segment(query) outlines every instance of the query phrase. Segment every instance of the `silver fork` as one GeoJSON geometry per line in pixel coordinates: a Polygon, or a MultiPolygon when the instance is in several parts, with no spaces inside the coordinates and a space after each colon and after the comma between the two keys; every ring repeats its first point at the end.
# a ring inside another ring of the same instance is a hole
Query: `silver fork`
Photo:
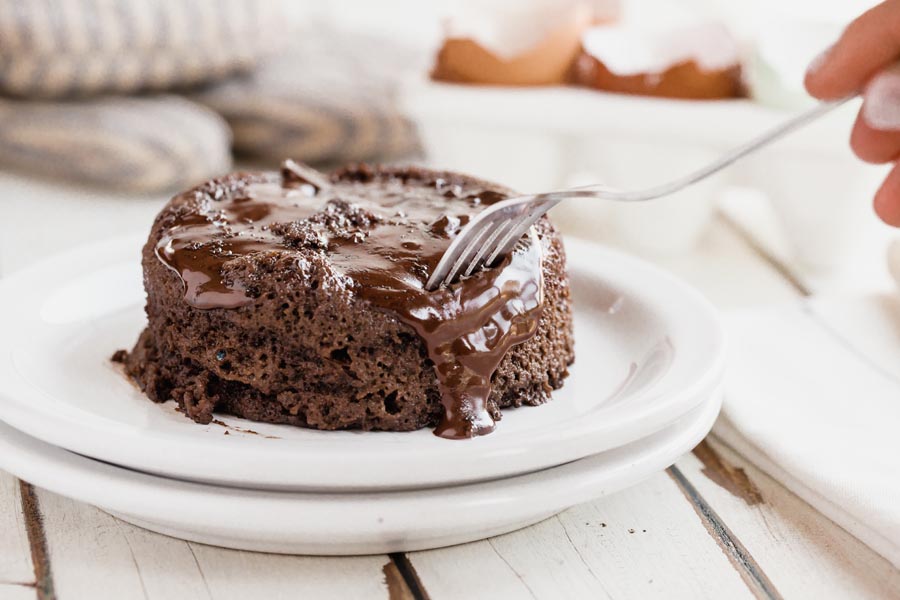
{"type": "Polygon", "coordinates": [[[652,200],[677,192],[718,172],[743,157],[800,128],[848,101],[854,96],[823,103],[783,123],[725,154],[715,161],[691,173],[666,183],[642,190],[618,191],[597,184],[553,192],[515,197],[493,204],[473,218],[453,240],[426,283],[426,289],[431,291],[455,281],[462,276],[468,276],[484,265],[491,265],[500,257],[510,252],[521,237],[540,217],[563,200],[575,198],[593,198],[616,201],[633,202],[652,200]]]}

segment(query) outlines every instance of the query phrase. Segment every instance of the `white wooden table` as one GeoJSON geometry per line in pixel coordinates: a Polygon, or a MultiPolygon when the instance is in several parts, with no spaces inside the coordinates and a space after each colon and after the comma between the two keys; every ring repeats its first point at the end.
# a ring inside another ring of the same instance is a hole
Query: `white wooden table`
{"type": "MultiPolygon", "coordinates": [[[[900,598],[900,574],[888,562],[712,437],[667,470],[626,491],[576,507],[527,529],[466,545],[424,552],[345,558],[290,557],[226,550],[172,539],[136,528],[93,508],[28,485],[0,471],[0,600],[43,598],[187,599],[308,598],[492,598],[900,598]]],[[[148,226],[162,199],[122,200],[0,174],[0,276],[77,243],[148,226]],[[62,225],[78,220],[80,230],[67,233],[62,225]]],[[[723,309],[793,301],[824,285],[797,272],[784,260],[765,223],[750,211],[723,210],[696,252],[657,261],[692,283],[723,309]]],[[[837,285],[865,287],[865,281],[837,285]]]]}

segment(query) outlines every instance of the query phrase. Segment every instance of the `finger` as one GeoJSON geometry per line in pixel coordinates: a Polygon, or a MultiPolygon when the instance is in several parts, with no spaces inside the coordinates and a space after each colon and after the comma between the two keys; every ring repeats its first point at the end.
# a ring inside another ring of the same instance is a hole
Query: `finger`
{"type": "Polygon", "coordinates": [[[900,56],[900,0],[887,0],[864,13],[848,26],[834,46],[812,64],[806,75],[805,84],[809,94],[821,99],[837,99],[858,92],[872,76],[900,56]]]}
{"type": "Polygon", "coordinates": [[[900,131],[885,131],[873,128],[867,121],[864,109],[858,115],[852,130],[850,144],[856,155],[862,160],[870,163],[879,164],[896,161],[900,155],[900,131]]]}
{"type": "Polygon", "coordinates": [[[900,227],[900,166],[895,165],[876,194],[874,201],[874,205],[875,211],[884,222],[895,227],[900,227]]]}

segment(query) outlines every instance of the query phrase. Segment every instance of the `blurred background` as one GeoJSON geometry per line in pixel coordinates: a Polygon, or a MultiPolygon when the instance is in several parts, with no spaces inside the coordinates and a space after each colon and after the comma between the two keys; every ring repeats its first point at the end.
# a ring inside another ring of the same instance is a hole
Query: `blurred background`
{"type": "MultiPolygon", "coordinates": [[[[529,192],[593,183],[627,187],[649,186],[684,173],[813,104],[801,87],[806,64],[838,35],[844,25],[874,1],[796,0],[741,2],[722,0],[385,0],[284,1],[68,0],[41,3],[0,0],[0,274],[76,243],[148,228],[155,213],[173,192],[236,168],[271,168],[288,156],[326,169],[348,161],[413,162],[469,172],[529,192]]],[[[852,282],[885,278],[884,248],[892,234],[875,219],[869,202],[885,169],[856,162],[846,144],[856,105],[848,107],[701,185],[651,205],[625,207],[573,201],[554,210],[563,231],[662,259],[696,252],[712,220],[725,213],[757,225],[775,248],[813,276],[852,282]]]]}

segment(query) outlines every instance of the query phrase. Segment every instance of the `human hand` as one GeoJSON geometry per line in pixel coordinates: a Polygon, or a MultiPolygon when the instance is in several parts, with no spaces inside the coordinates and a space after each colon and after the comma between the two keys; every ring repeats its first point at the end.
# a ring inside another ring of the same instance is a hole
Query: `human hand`
{"type": "Polygon", "coordinates": [[[806,89],[812,96],[824,100],[838,99],[857,93],[863,94],[864,102],[853,128],[850,143],[853,150],[862,160],[873,163],[895,163],[893,168],[876,194],[874,201],[875,210],[882,220],[891,225],[900,227],[900,62],[900,0],[886,0],[851,22],[837,42],[825,51],[810,65],[805,81],[806,89]]]}

